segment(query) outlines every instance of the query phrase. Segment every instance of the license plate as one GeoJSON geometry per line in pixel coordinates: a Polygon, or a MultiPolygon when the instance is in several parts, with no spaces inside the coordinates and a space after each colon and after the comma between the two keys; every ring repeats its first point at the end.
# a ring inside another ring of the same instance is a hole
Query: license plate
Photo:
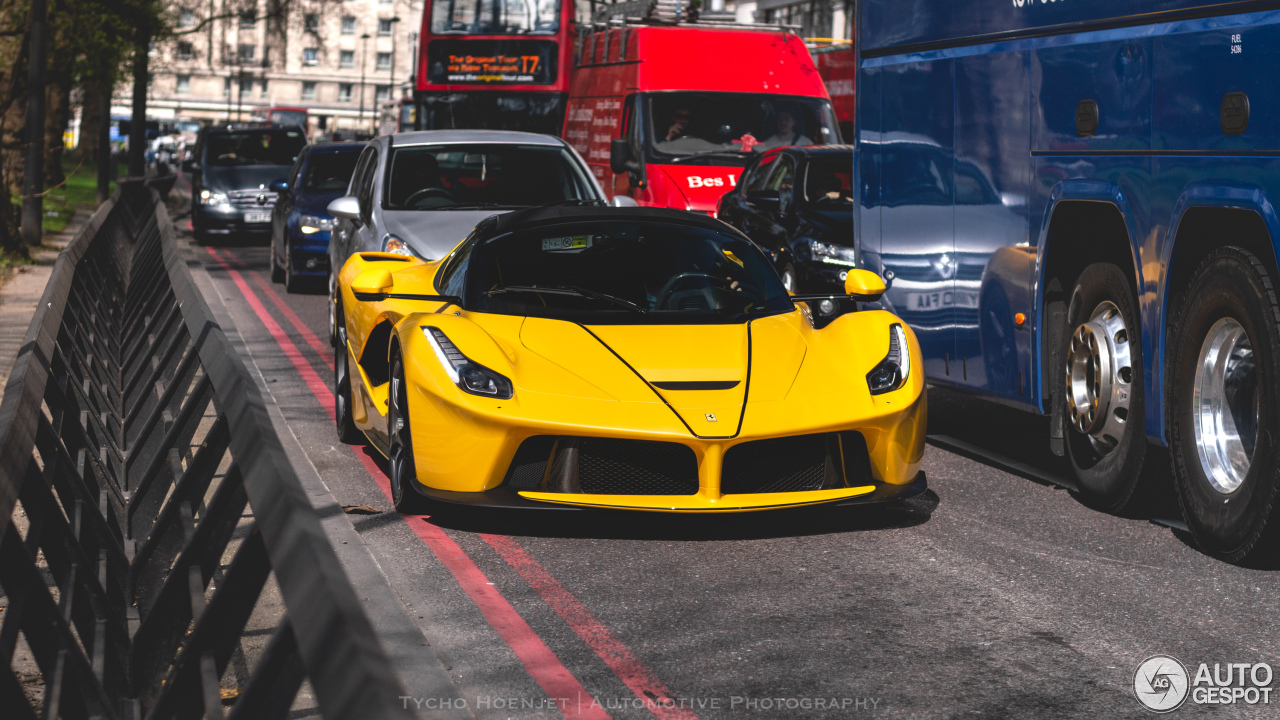
{"type": "Polygon", "coordinates": [[[246,212],[243,220],[247,223],[263,223],[270,222],[271,218],[271,212],[246,212]]]}
{"type": "Polygon", "coordinates": [[[912,292],[906,293],[906,303],[905,310],[919,312],[925,312],[950,308],[977,309],[979,302],[978,293],[973,291],[959,290],[948,290],[935,292],[921,293],[912,292]]]}

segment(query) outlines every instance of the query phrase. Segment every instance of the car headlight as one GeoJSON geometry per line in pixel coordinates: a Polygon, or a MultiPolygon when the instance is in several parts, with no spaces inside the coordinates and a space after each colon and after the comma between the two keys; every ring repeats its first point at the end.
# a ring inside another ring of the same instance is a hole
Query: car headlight
{"type": "Polygon", "coordinates": [[[408,243],[394,235],[390,234],[385,236],[383,243],[383,252],[398,254],[416,258],[416,254],[411,248],[408,243]]]}
{"type": "Polygon", "coordinates": [[[325,216],[305,215],[299,216],[300,231],[304,234],[311,234],[322,231],[328,231],[332,230],[336,222],[334,218],[325,216]]]}
{"type": "Polygon", "coordinates": [[[453,382],[464,391],[471,394],[498,399],[508,399],[513,397],[513,386],[509,379],[465,357],[439,328],[423,325],[422,330],[433,348],[438,359],[453,382]]]}
{"type": "Polygon", "coordinates": [[[890,326],[890,346],[886,357],[867,374],[868,387],[872,395],[883,394],[903,387],[910,375],[911,363],[906,335],[901,324],[896,323],[890,326]]]}
{"type": "Polygon", "coordinates": [[[229,199],[226,193],[218,192],[214,192],[206,189],[201,191],[200,196],[200,201],[202,205],[220,205],[229,203],[229,199]]]}
{"type": "Polygon", "coordinates": [[[826,263],[853,267],[856,266],[856,253],[854,248],[813,240],[809,240],[809,246],[810,254],[813,260],[826,263]]]}

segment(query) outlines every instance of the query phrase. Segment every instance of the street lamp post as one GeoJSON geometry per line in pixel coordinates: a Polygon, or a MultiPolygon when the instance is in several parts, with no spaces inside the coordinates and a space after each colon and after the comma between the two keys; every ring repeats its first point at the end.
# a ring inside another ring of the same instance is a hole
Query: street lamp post
{"type": "Polygon", "coordinates": [[[398,112],[398,95],[395,84],[395,74],[397,39],[397,32],[398,24],[401,19],[397,16],[393,16],[390,20],[391,26],[392,47],[391,56],[388,101],[394,100],[397,104],[397,114],[398,112]]]}
{"type": "Polygon", "coordinates": [[[365,82],[367,62],[367,42],[370,37],[370,33],[363,33],[360,38],[362,42],[361,75],[360,88],[359,113],[357,127],[363,126],[363,120],[365,93],[365,82]]]}

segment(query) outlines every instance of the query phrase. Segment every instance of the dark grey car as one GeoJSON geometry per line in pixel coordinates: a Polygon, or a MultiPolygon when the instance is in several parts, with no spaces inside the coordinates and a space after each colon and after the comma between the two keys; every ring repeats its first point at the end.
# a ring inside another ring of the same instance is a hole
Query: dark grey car
{"type": "Polygon", "coordinates": [[[195,242],[206,243],[218,237],[227,238],[234,235],[259,235],[266,239],[271,231],[272,210],[276,201],[276,192],[270,189],[271,182],[286,177],[306,142],[305,134],[296,126],[266,125],[244,126],[209,126],[200,131],[194,157],[184,164],[184,169],[192,173],[192,224],[195,242]]]}

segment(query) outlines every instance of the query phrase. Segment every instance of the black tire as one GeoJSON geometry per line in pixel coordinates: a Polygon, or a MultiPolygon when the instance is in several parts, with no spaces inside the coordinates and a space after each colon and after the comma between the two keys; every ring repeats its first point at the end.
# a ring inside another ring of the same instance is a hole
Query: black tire
{"type": "Polygon", "coordinates": [[[1227,561],[1249,563],[1271,554],[1280,538],[1277,501],[1280,490],[1280,405],[1276,401],[1280,387],[1280,308],[1272,279],[1255,254],[1228,246],[1214,251],[1201,263],[1170,317],[1168,346],[1170,359],[1166,391],[1171,460],[1180,504],[1190,530],[1204,551],[1227,561]],[[1212,327],[1226,317],[1242,326],[1252,349],[1253,368],[1251,374],[1255,379],[1257,420],[1254,445],[1249,466],[1239,486],[1228,493],[1215,488],[1208,476],[1198,447],[1194,411],[1195,382],[1201,353],[1212,327]]]}
{"type": "Polygon", "coordinates": [[[297,276],[293,271],[293,262],[290,243],[286,237],[284,244],[284,265],[282,281],[284,282],[286,292],[292,294],[300,291],[303,279],[297,276]]]}
{"type": "Polygon", "coordinates": [[[412,436],[407,401],[407,392],[402,359],[399,348],[395,346],[392,350],[390,361],[390,383],[387,422],[387,431],[389,447],[389,480],[393,503],[397,511],[407,514],[425,514],[427,501],[416,490],[417,481],[412,449],[412,436]]]}
{"type": "MultiPolygon", "coordinates": [[[[1143,360],[1136,298],[1126,275],[1121,269],[1111,263],[1096,263],[1086,267],[1077,280],[1067,309],[1066,324],[1061,355],[1065,364],[1069,356],[1068,348],[1076,328],[1089,321],[1098,307],[1108,302],[1119,310],[1127,332],[1126,341],[1130,355],[1130,396],[1123,431],[1114,446],[1104,451],[1098,449],[1088,435],[1079,431],[1068,418],[1065,424],[1066,455],[1074,472],[1081,499],[1089,505],[1110,513],[1125,513],[1140,502],[1138,488],[1147,447],[1145,427],[1143,360]]],[[[1060,388],[1067,386],[1066,367],[1057,368],[1060,388]]]]}
{"type": "MultiPolygon", "coordinates": [[[[346,444],[364,444],[366,439],[362,431],[357,428],[352,418],[351,404],[352,400],[351,383],[348,355],[345,338],[345,317],[339,313],[339,337],[335,344],[335,378],[334,387],[335,409],[335,423],[339,440],[346,444]]],[[[341,306],[336,311],[342,313],[341,306]]]]}
{"type": "Polygon", "coordinates": [[[278,264],[273,243],[270,251],[271,265],[271,281],[274,283],[284,283],[286,280],[286,271],[278,264]]]}

